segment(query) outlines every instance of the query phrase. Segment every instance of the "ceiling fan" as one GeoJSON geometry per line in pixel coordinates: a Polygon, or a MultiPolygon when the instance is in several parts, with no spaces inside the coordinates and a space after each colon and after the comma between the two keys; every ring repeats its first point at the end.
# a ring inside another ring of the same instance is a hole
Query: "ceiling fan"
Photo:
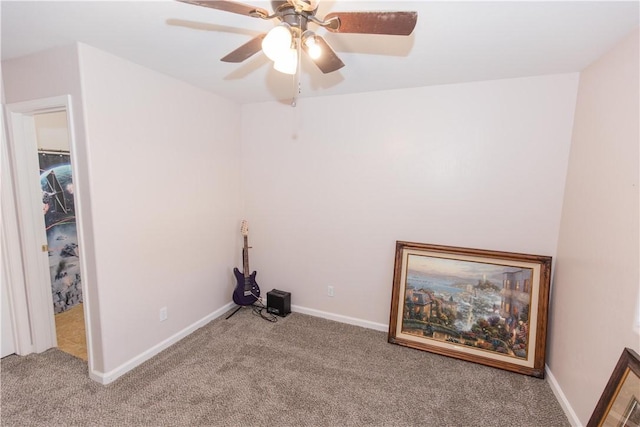
{"type": "Polygon", "coordinates": [[[222,62],[238,63],[242,62],[261,50],[273,61],[275,69],[286,74],[293,74],[297,72],[301,49],[307,54],[323,73],[332,73],[345,65],[323,37],[308,29],[308,24],[312,23],[335,33],[353,33],[409,36],[417,23],[417,12],[397,11],[336,12],[325,15],[323,19],[316,16],[318,0],[271,0],[273,11],[271,15],[267,10],[229,0],[176,0],[181,2],[267,20],[276,19],[281,22],[267,33],[260,34],[222,58],[222,62]]]}

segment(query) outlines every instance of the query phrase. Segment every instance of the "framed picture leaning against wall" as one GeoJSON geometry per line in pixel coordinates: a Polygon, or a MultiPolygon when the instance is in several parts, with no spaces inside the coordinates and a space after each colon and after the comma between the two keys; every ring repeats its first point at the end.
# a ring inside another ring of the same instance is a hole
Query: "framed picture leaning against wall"
{"type": "Polygon", "coordinates": [[[440,354],[540,378],[544,377],[551,257],[399,241],[397,241],[388,342],[440,354]]]}
{"type": "Polygon", "coordinates": [[[622,353],[586,427],[640,427],[640,355],[630,348],[625,348],[622,353]]]}

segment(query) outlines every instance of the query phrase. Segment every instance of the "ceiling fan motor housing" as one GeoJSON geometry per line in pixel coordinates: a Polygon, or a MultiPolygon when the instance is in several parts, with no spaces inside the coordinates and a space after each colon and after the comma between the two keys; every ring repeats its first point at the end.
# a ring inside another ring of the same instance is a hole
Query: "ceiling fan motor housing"
{"type": "Polygon", "coordinates": [[[299,37],[303,32],[307,30],[308,20],[309,22],[309,16],[312,16],[312,13],[304,11],[298,12],[292,5],[285,1],[286,2],[273,2],[276,3],[283,3],[275,11],[276,16],[283,22],[287,23],[293,31],[296,37],[299,37]]]}
{"type": "Polygon", "coordinates": [[[279,8],[283,6],[288,4],[292,6],[299,11],[305,11],[310,12],[316,10],[318,5],[318,0],[272,0],[271,2],[273,10],[275,11],[279,8]]]}

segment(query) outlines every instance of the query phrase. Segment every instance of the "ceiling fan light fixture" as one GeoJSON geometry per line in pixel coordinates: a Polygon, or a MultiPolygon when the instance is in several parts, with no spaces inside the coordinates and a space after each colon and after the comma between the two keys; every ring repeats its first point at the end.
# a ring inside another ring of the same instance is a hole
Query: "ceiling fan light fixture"
{"type": "Polygon", "coordinates": [[[285,23],[281,23],[270,30],[262,41],[262,49],[266,56],[273,61],[276,62],[283,58],[291,48],[293,37],[289,24],[285,23]]]}
{"type": "Polygon", "coordinates": [[[296,73],[297,69],[298,62],[297,57],[297,50],[290,48],[287,51],[282,53],[281,57],[274,61],[274,69],[285,74],[293,75],[296,73]]]}
{"type": "Polygon", "coordinates": [[[303,42],[307,48],[307,52],[312,59],[318,59],[322,53],[322,49],[319,43],[317,42],[315,33],[309,30],[308,30],[303,33],[302,38],[303,42]]]}
{"type": "Polygon", "coordinates": [[[411,35],[417,23],[418,13],[414,11],[376,11],[332,12],[321,17],[316,16],[319,0],[271,0],[272,12],[232,0],[217,1],[199,0],[176,0],[181,2],[265,20],[276,19],[281,22],[267,33],[260,34],[220,59],[224,62],[238,63],[244,61],[262,49],[265,55],[274,62],[274,69],[289,74],[296,74],[296,81],[299,87],[301,52],[305,53],[323,74],[328,74],[337,71],[345,65],[324,38],[306,29],[309,23],[317,25],[333,33],[347,33],[406,36],[411,35]]]}

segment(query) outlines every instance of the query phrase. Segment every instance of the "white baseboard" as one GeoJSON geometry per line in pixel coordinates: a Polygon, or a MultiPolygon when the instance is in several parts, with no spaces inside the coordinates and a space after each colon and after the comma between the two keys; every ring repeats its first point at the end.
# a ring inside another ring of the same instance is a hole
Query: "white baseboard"
{"type": "Polygon", "coordinates": [[[550,370],[548,365],[545,365],[545,370],[547,382],[549,383],[551,389],[556,397],[562,408],[570,423],[574,427],[579,427],[583,426],[570,404],[563,392],[554,376],[550,370]]]}
{"type": "Polygon", "coordinates": [[[386,324],[377,323],[356,318],[336,314],[309,308],[294,305],[291,307],[292,311],[313,316],[327,319],[343,323],[359,326],[366,328],[384,332],[388,332],[389,326],[386,324]]]}
{"type": "MultiPolygon", "coordinates": [[[[89,374],[90,378],[99,383],[105,385],[110,383],[179,341],[201,327],[224,314],[236,305],[232,301],[220,308],[141,354],[135,357],[108,373],[90,370],[89,374]]],[[[388,325],[314,309],[293,305],[292,311],[304,314],[384,332],[388,332],[388,325]]],[[[581,423],[560,387],[557,381],[547,365],[545,365],[546,378],[553,392],[572,426],[581,427],[581,423]]]]}
{"type": "MultiPolygon", "coordinates": [[[[110,383],[179,341],[201,327],[213,320],[223,315],[236,305],[232,301],[182,330],[146,351],[124,363],[116,368],[106,373],[98,371],[90,370],[89,377],[99,383],[105,385],[110,383]]],[[[384,332],[388,332],[388,325],[364,320],[299,306],[292,306],[292,311],[300,313],[344,323],[384,332]]]]}
{"type": "MultiPolygon", "coordinates": [[[[384,332],[388,332],[388,325],[331,313],[299,306],[292,306],[292,311],[323,318],[339,322],[350,324],[384,332]]],[[[549,384],[551,389],[568,419],[570,423],[573,427],[582,427],[583,425],[567,399],[554,376],[547,365],[545,365],[546,379],[549,384]]]]}
{"type": "Polygon", "coordinates": [[[224,314],[235,305],[232,301],[222,307],[182,330],[153,347],[128,361],[107,373],[103,373],[98,371],[90,371],[89,375],[91,379],[104,385],[111,383],[118,378],[149,359],[182,339],[201,327],[224,314]]]}

